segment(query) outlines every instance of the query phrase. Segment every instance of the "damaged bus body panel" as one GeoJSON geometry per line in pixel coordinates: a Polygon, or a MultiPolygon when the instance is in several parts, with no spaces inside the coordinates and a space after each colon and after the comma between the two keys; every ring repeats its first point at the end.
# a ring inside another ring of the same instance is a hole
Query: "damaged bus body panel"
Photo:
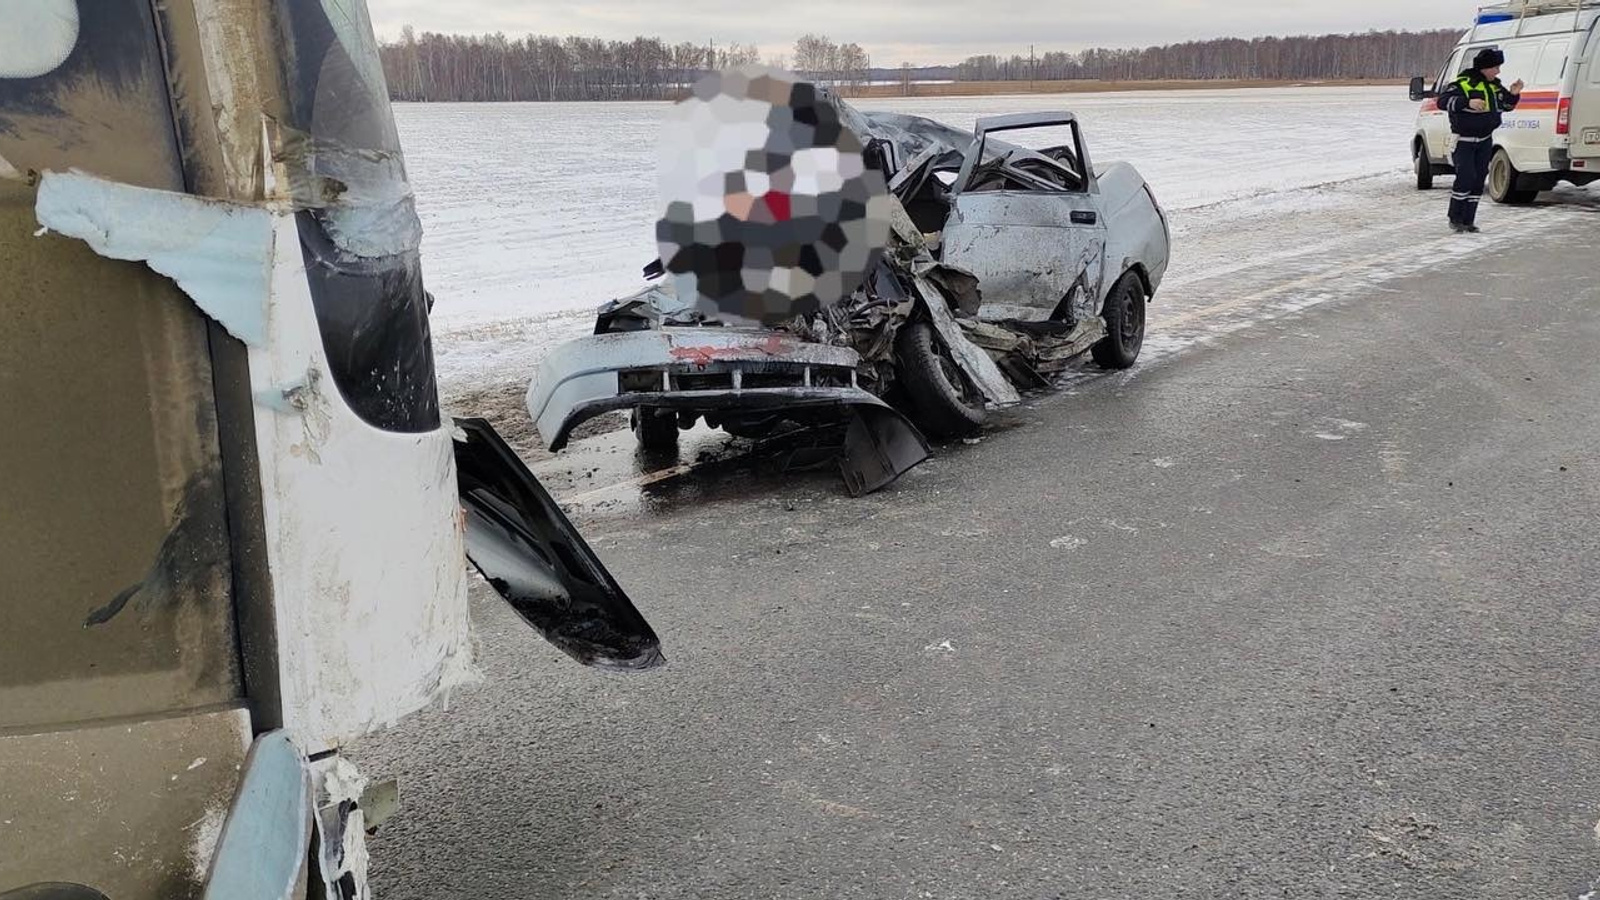
{"type": "Polygon", "coordinates": [[[24,17],[75,28],[50,32],[68,46],[22,58],[4,52],[16,35],[0,36],[0,351],[0,403],[11,422],[48,417],[29,439],[0,443],[0,464],[8,473],[0,529],[0,797],[0,897],[64,884],[123,900],[368,898],[364,832],[383,789],[339,754],[345,745],[430,705],[475,678],[467,600],[468,558],[531,626],[584,664],[634,670],[661,664],[660,641],[568,520],[483,422],[456,423],[441,414],[419,251],[420,233],[367,12],[360,0],[18,0],[24,17]]]}

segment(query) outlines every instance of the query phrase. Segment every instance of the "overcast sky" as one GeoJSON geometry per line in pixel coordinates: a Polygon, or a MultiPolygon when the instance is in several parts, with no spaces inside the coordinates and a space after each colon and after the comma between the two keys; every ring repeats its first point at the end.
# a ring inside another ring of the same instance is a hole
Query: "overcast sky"
{"type": "Polygon", "coordinates": [[[1466,27],[1479,4],[1473,0],[1242,0],[1231,2],[1192,0],[939,0],[815,0],[785,4],[777,0],[696,0],[692,2],[603,0],[367,0],[379,38],[394,39],[407,23],[419,32],[488,33],[500,31],[514,38],[530,33],[589,35],[615,39],[644,35],[678,41],[756,43],[768,54],[789,52],[795,38],[810,30],[841,42],[856,41],[870,53],[874,65],[955,63],[969,55],[1027,53],[1030,42],[1041,53],[1049,49],[1075,50],[1093,46],[1142,46],[1213,37],[1306,34],[1397,28],[1466,27]]]}

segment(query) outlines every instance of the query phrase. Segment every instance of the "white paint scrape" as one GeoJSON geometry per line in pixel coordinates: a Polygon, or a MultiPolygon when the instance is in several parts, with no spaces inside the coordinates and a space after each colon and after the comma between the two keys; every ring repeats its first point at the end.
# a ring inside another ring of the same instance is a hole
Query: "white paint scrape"
{"type": "Polygon", "coordinates": [[[251,348],[264,346],[266,338],[266,301],[272,253],[272,214],[266,209],[113,182],[78,172],[45,172],[40,183],[35,212],[43,228],[85,241],[100,255],[116,259],[145,262],[152,269],[173,279],[206,314],[251,348]]]}
{"type": "Polygon", "coordinates": [[[435,703],[456,686],[474,681],[464,545],[451,429],[447,422],[431,432],[411,434],[383,431],[362,420],[344,400],[330,376],[292,217],[279,215],[267,321],[270,352],[251,349],[250,367],[269,559],[272,572],[285,726],[310,754],[336,748],[435,703]]]}

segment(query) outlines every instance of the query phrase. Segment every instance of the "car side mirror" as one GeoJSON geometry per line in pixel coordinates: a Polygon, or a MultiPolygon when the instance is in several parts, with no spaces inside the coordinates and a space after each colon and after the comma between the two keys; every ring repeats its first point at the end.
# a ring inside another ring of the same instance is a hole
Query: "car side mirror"
{"type": "Polygon", "coordinates": [[[1437,93],[1426,86],[1426,80],[1422,77],[1418,76],[1411,79],[1410,84],[1410,99],[1414,102],[1418,102],[1437,97],[1437,93]]]}

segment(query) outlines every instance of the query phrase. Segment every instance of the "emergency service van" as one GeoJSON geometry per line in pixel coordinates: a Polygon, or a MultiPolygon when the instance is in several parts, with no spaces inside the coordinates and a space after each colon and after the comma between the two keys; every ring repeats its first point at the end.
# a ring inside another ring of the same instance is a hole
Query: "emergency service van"
{"type": "Polygon", "coordinates": [[[1438,97],[1484,48],[1497,47],[1507,57],[1499,80],[1507,86],[1520,79],[1526,83],[1518,109],[1505,115],[1502,127],[1497,131],[1487,190],[1492,199],[1500,203],[1525,204],[1564,181],[1583,186],[1600,178],[1600,29],[1600,0],[1514,0],[1480,9],[1474,23],[1431,82],[1420,76],[1411,82],[1411,98],[1421,103],[1411,148],[1418,190],[1430,190],[1435,176],[1453,174],[1452,160],[1455,144],[1447,113],[1439,108],[1438,97]]]}

